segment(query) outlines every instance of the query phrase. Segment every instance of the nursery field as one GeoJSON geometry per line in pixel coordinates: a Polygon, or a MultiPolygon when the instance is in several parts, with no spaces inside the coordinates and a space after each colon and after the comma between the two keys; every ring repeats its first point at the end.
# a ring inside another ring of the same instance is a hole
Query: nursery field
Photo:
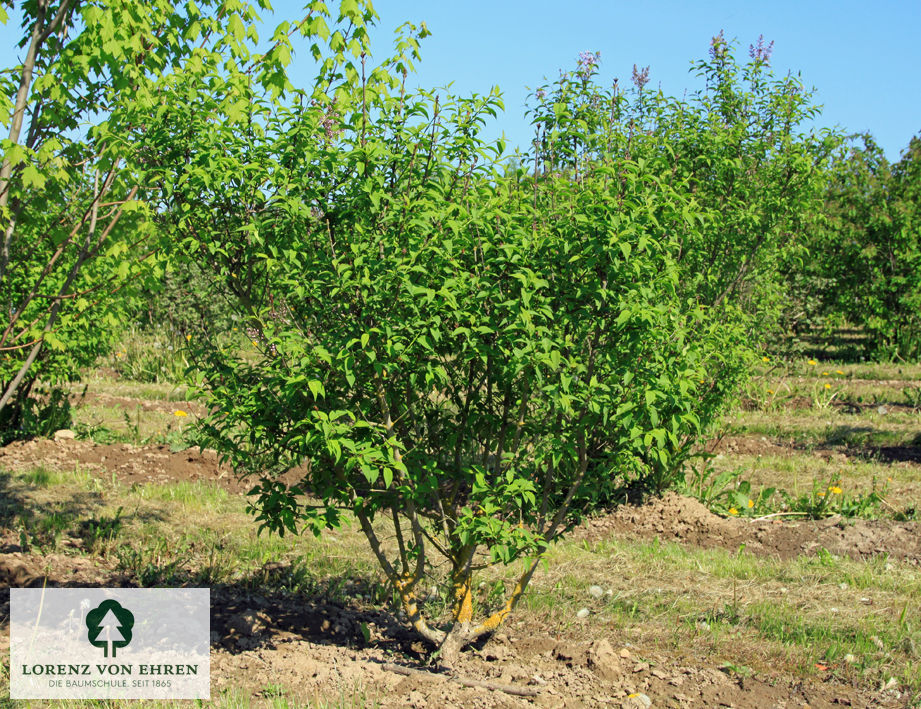
{"type": "MultiPolygon", "coordinates": [[[[398,674],[392,666],[423,667],[428,650],[402,625],[389,588],[355,522],[319,537],[258,535],[246,508],[247,483],[236,480],[211,451],[189,448],[194,420],[205,412],[178,385],[136,382],[119,375],[119,362],[96,370],[71,391],[73,430],[10,444],[0,450],[0,584],[12,586],[210,586],[213,706],[415,706],[890,707],[921,706],[921,442],[921,365],[844,363],[818,358],[784,364],[765,361],[721,431],[689,473],[683,491],[623,505],[587,520],[551,550],[519,607],[493,638],[464,652],[452,679],[433,673],[398,674]]],[[[505,596],[517,569],[495,569],[476,591],[474,603],[484,607],[505,596]]],[[[433,587],[424,596],[430,613],[447,604],[445,588],[433,587]]],[[[0,616],[8,624],[6,598],[0,616]]]]}
{"type": "MultiPolygon", "coordinates": [[[[208,587],[211,591],[211,704],[216,706],[921,707],[921,363],[921,135],[892,163],[872,136],[823,127],[818,90],[774,60],[772,39],[748,45],[719,29],[689,66],[693,84],[671,96],[647,65],[613,81],[591,48],[515,102],[534,134],[525,142],[487,137],[507,119],[503,89],[456,95],[450,74],[436,88],[415,85],[427,24],[401,23],[388,50],[371,41],[378,15],[370,0],[315,1],[272,17],[268,0],[0,1],[0,23],[17,35],[22,55],[0,70],[0,552],[0,583],[7,587],[208,587]]],[[[0,709],[8,705],[10,607],[0,600],[0,709]]]]}

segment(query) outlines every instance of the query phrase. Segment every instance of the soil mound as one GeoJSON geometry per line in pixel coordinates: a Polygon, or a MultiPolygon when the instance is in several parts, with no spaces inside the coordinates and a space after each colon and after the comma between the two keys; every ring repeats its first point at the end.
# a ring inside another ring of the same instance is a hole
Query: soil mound
{"type": "Polygon", "coordinates": [[[886,520],[847,519],[837,516],[815,521],[794,521],[776,518],[758,520],[724,518],[711,512],[697,500],[672,493],[667,493],[661,497],[651,499],[640,505],[625,505],[605,516],[592,519],[573,532],[576,538],[597,539],[613,534],[634,537],[655,538],[710,548],[716,547],[737,550],[744,544],[746,551],[787,559],[804,554],[815,554],[823,549],[836,555],[860,559],[883,555],[921,565],[921,523],[886,520]]]}
{"type": "Polygon", "coordinates": [[[14,442],[0,449],[0,466],[12,469],[40,465],[51,469],[65,471],[80,467],[107,477],[114,474],[118,481],[126,484],[163,483],[182,481],[193,482],[198,481],[214,483],[232,492],[244,494],[253,484],[238,481],[229,467],[219,463],[216,451],[208,450],[200,451],[194,448],[176,451],[165,445],[134,446],[127,444],[96,444],[90,441],[68,440],[33,439],[14,442]]]}

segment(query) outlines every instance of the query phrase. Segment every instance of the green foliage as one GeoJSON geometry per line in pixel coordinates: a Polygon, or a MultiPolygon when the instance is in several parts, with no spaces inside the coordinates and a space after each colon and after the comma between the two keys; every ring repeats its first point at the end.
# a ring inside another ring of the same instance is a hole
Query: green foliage
{"type": "Polygon", "coordinates": [[[108,360],[109,365],[119,376],[132,381],[150,383],[180,383],[186,379],[186,370],[189,364],[186,353],[186,349],[189,341],[174,332],[162,331],[155,333],[132,327],[122,332],[115,350],[108,360]]]}
{"type": "Polygon", "coordinates": [[[752,344],[773,343],[779,325],[791,308],[787,272],[797,271],[804,254],[804,239],[818,218],[825,181],[824,168],[839,139],[831,133],[802,132],[802,126],[819,113],[809,93],[796,76],[775,77],[769,63],[771,49],[760,43],[750,48],[751,60],[744,64],[736,62],[733,46],[720,35],[713,38],[709,58],[694,63],[693,70],[705,80],[705,88],[686,99],[675,99],[647,89],[648,71],[634,68],[633,89],[605,88],[595,83],[596,56],[584,54],[578,71],[563,75],[556,84],[536,90],[537,105],[530,112],[537,129],[535,145],[545,170],[567,170],[577,176],[585,163],[604,155],[660,165],[658,180],[689,195],[687,210],[695,216],[676,225],[681,294],[715,310],[711,317],[748,325],[752,344]]]}
{"type": "Polygon", "coordinates": [[[284,30],[276,34],[274,47],[265,55],[254,55],[256,9],[247,3],[210,0],[195,2],[96,0],[85,2],[62,1],[21,4],[23,63],[0,74],[0,122],[9,132],[0,147],[0,410],[9,408],[7,425],[16,427],[32,381],[57,383],[74,378],[78,370],[109,349],[113,333],[145,288],[153,286],[162,266],[152,255],[157,229],[148,201],[162,188],[144,172],[150,158],[134,138],[145,131],[170,88],[181,82],[188,93],[211,93],[207,77],[239,65],[251,71],[263,92],[276,95],[289,41],[284,30]]]}
{"type": "Polygon", "coordinates": [[[814,479],[811,491],[797,496],[781,490],[784,510],[796,513],[802,513],[809,518],[816,519],[837,515],[847,518],[857,517],[862,518],[874,518],[878,516],[880,508],[885,502],[887,486],[878,489],[875,480],[871,491],[866,494],[852,494],[842,488],[840,480],[833,479],[824,484],[814,479]]]}
{"type": "MultiPolygon", "coordinates": [[[[121,350],[129,350],[124,345],[135,340],[135,335],[141,335],[141,339],[168,340],[170,346],[177,350],[189,339],[206,337],[211,338],[225,336],[240,322],[235,313],[234,300],[223,285],[223,281],[210,270],[210,266],[189,261],[172,262],[156,282],[156,290],[145,299],[132,302],[127,317],[133,324],[126,333],[120,335],[121,350]]],[[[177,365],[180,375],[188,364],[182,361],[177,365]]],[[[137,381],[157,381],[162,374],[153,379],[145,378],[137,381]]],[[[171,369],[166,361],[161,364],[167,370],[171,369]]],[[[169,381],[182,381],[181,375],[169,381]]]]}
{"type": "Polygon", "coordinates": [[[692,466],[687,473],[681,489],[684,493],[696,498],[714,512],[731,516],[758,517],[773,511],[773,500],[777,490],[773,487],[766,487],[754,493],[750,482],[740,478],[744,471],[740,469],[732,469],[716,473],[706,462],[702,465],[692,466]]]}
{"type": "MultiPolygon", "coordinates": [[[[881,507],[885,504],[888,485],[878,488],[875,479],[870,493],[854,494],[842,488],[840,479],[833,479],[824,483],[814,478],[810,491],[799,495],[773,487],[765,487],[755,491],[749,481],[742,478],[744,471],[739,468],[717,472],[707,463],[690,468],[681,487],[681,491],[697,499],[713,512],[734,517],[758,517],[770,514],[820,519],[835,515],[847,518],[874,518],[879,516],[881,507]]],[[[914,513],[909,509],[908,516],[914,513]]]]}
{"type": "Polygon", "coordinates": [[[847,321],[866,332],[866,354],[878,358],[916,358],[921,350],[921,213],[921,139],[914,137],[898,163],[890,165],[870,135],[862,135],[841,154],[835,164],[827,197],[828,224],[811,244],[813,254],[814,298],[822,304],[824,315],[834,321],[847,321]]]}
{"type": "Polygon", "coordinates": [[[72,424],[71,407],[67,391],[59,387],[39,384],[32,380],[29,384],[24,396],[19,397],[14,406],[9,406],[0,411],[0,445],[5,445],[13,440],[35,437],[49,437],[57,430],[69,428],[72,424]]]}
{"type": "MultiPolygon", "coordinates": [[[[739,295],[754,254],[781,246],[758,238],[732,267],[724,264],[687,283],[702,248],[726,249],[720,205],[702,205],[696,196],[711,179],[677,159],[666,119],[676,112],[687,117],[685,139],[710,128],[708,109],[637,99],[639,118],[657,108],[656,130],[642,132],[619,113],[623,97],[593,90],[585,65],[560,79],[554,100],[546,99],[533,112],[539,133],[535,153],[502,170],[502,148],[479,138],[480,127],[502,107],[498,93],[468,98],[405,89],[406,70],[416,55],[417,37],[400,38],[395,57],[372,69],[336,50],[355,38],[336,28],[328,53],[319,50],[320,74],[313,88],[288,90],[284,102],[261,96],[250,76],[215,72],[208,81],[221,89],[206,97],[174,85],[173,97],[146,126],[144,154],[160,156],[147,167],[162,186],[164,226],[176,235],[174,254],[205,264],[237,299],[255,351],[204,338],[191,347],[210,411],[204,428],[223,457],[254,480],[252,510],[262,528],[282,534],[337,526],[346,507],[356,516],[412,625],[450,658],[452,649],[494,629],[517,602],[545,549],[587,511],[611,502],[625,485],[661,488],[674,484],[699,437],[722,411],[749,363],[745,326],[754,310],[739,295]],[[478,625],[473,624],[472,574],[483,565],[512,562],[527,557],[516,589],[478,625]],[[425,620],[415,590],[439,556],[447,561],[451,621],[444,631],[425,620]],[[396,548],[386,549],[373,522],[383,517],[392,525],[396,548]],[[240,98],[229,106],[215,98],[230,93],[240,98]]],[[[745,195],[750,207],[775,213],[778,233],[793,207],[758,193],[745,195]]]]}

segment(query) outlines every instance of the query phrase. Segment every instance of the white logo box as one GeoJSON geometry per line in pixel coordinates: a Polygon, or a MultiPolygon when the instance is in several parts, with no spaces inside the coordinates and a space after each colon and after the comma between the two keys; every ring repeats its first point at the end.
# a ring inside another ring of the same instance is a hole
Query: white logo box
{"type": "Polygon", "coordinates": [[[10,698],[19,699],[210,699],[210,589],[14,588],[10,590],[10,698]]]}

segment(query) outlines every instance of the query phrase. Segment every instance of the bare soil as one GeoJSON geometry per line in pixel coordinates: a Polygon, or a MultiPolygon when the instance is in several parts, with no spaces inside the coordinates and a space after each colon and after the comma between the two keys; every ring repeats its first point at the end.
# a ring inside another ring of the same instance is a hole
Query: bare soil
{"type": "MultiPolygon", "coordinates": [[[[876,459],[888,463],[903,463],[909,465],[921,465],[921,445],[901,445],[895,446],[825,447],[809,447],[810,455],[829,461],[843,462],[853,459],[876,459]]],[[[780,456],[802,453],[806,448],[804,444],[771,440],[765,436],[750,434],[742,434],[723,437],[707,446],[707,452],[717,454],[780,456]]]]}
{"type": "MultiPolygon", "coordinates": [[[[864,692],[834,680],[809,682],[782,676],[743,677],[691,657],[675,657],[654,649],[631,646],[615,635],[587,640],[559,637],[546,628],[527,626],[499,633],[485,645],[465,653],[453,677],[491,682],[534,694],[524,697],[482,687],[467,687],[437,669],[422,675],[404,676],[386,668],[393,664],[415,669],[424,667],[426,649],[388,614],[345,605],[270,594],[257,594],[230,587],[211,589],[212,696],[242,686],[252,690],[254,700],[269,699],[281,690],[290,701],[364,700],[380,707],[602,707],[643,707],[641,699],[630,695],[645,694],[655,707],[894,707],[903,706],[894,694],[864,692]]],[[[0,554],[0,584],[12,586],[132,586],[131,580],[92,560],[58,554],[42,557],[19,553],[0,554]]],[[[8,599],[0,601],[0,618],[8,618],[8,599]]],[[[3,652],[8,649],[8,637],[3,637],[3,652]]]]}
{"type": "Polygon", "coordinates": [[[833,554],[858,559],[865,559],[882,554],[914,564],[921,564],[921,536],[918,523],[880,519],[876,520],[847,519],[837,516],[815,521],[796,521],[774,518],[759,521],[740,518],[724,518],[714,514],[697,500],[671,492],[640,505],[624,505],[608,515],[592,519],[572,533],[578,538],[595,539],[613,534],[635,537],[657,538],[708,548],[716,547],[737,550],[744,544],[747,552],[785,559],[814,554],[823,549],[833,554]]]}
{"type": "MultiPolygon", "coordinates": [[[[511,685],[534,696],[520,696],[480,687],[467,687],[437,670],[405,677],[386,668],[388,663],[424,670],[428,650],[388,613],[354,604],[252,591],[236,586],[212,588],[212,696],[231,688],[247,687],[258,702],[282,693],[290,701],[326,701],[348,703],[358,698],[382,707],[550,707],[644,707],[642,693],[654,707],[903,707],[905,701],[892,692],[869,692],[832,678],[805,679],[777,673],[745,678],[695,655],[691,648],[668,652],[654,646],[633,646],[616,633],[604,631],[589,638],[564,636],[534,620],[509,627],[482,646],[465,653],[455,672],[457,677],[511,685]]],[[[921,564],[921,540],[916,524],[887,521],[753,522],[718,517],[694,500],[670,494],[640,506],[625,506],[585,524],[573,533],[588,540],[610,535],[656,537],[688,544],[739,549],[786,558],[823,549],[859,559],[879,553],[921,564]]],[[[91,442],[35,440],[12,444],[0,450],[0,468],[44,467],[65,470],[79,466],[109,480],[113,475],[125,484],[210,481],[242,495],[248,486],[237,481],[211,451],[173,451],[165,446],[96,445],[91,442]]],[[[133,586],[136,581],[100,559],[62,554],[40,555],[22,552],[7,529],[0,537],[0,586],[133,586]]],[[[1,598],[0,627],[8,626],[8,598],[1,598]]],[[[280,564],[266,570],[266,574],[283,572],[280,564]]],[[[8,636],[0,641],[7,650],[8,636]]]]}
{"type": "Polygon", "coordinates": [[[253,486],[237,480],[229,467],[220,464],[215,451],[191,449],[176,452],[164,444],[137,447],[127,444],[97,444],[90,441],[34,439],[14,442],[0,449],[0,467],[15,470],[39,465],[51,469],[65,471],[81,468],[107,478],[113,475],[123,484],[162,484],[180,481],[214,483],[234,493],[244,493],[253,486]]]}

